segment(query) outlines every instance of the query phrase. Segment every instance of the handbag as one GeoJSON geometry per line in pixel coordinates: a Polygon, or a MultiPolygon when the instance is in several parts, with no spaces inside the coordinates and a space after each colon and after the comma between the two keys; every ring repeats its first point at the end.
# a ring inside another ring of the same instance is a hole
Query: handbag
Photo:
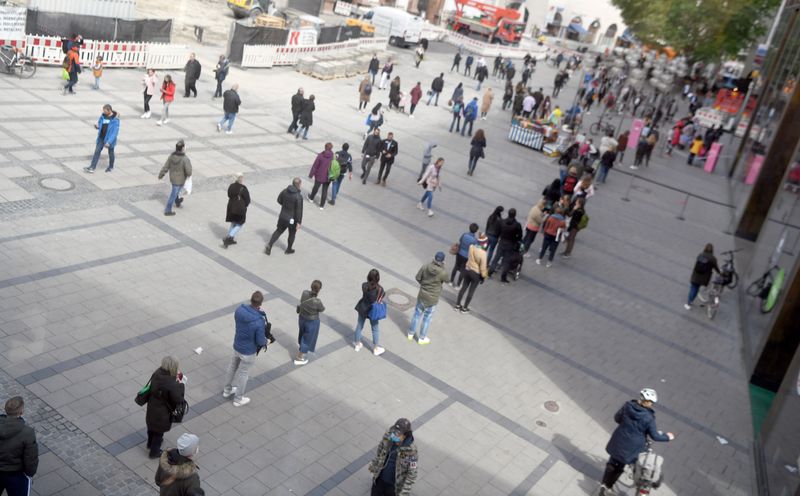
{"type": "Polygon", "coordinates": [[[372,303],[368,316],[370,320],[382,320],[386,318],[387,312],[387,307],[383,300],[384,293],[379,287],[379,293],[378,297],[375,302],[372,303]]]}
{"type": "Polygon", "coordinates": [[[449,252],[451,255],[455,255],[458,253],[460,245],[460,243],[455,243],[451,245],[449,252]]]}
{"type": "Polygon", "coordinates": [[[135,397],[135,403],[140,406],[143,406],[148,403],[150,395],[151,389],[151,382],[152,381],[148,380],[147,384],[140,389],[137,393],[135,397]]]}
{"type": "Polygon", "coordinates": [[[170,423],[181,423],[185,415],[188,411],[189,407],[187,400],[182,400],[173,410],[170,414],[170,423]]]}

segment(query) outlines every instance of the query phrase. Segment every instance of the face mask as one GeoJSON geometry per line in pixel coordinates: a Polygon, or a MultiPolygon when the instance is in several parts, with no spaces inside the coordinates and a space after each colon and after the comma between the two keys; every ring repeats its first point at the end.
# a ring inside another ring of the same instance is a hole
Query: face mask
{"type": "Polygon", "coordinates": [[[395,443],[399,443],[401,440],[401,438],[395,433],[391,433],[389,437],[390,440],[395,443]]]}

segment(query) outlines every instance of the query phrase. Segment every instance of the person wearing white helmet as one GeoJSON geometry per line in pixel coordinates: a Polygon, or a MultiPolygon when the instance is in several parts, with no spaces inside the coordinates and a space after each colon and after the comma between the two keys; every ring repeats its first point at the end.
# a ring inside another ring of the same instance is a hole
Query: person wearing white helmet
{"type": "Polygon", "coordinates": [[[645,451],[648,437],[654,441],[661,442],[667,442],[676,438],[672,432],[663,433],[656,428],[655,413],[652,407],[657,401],[657,394],[655,390],[650,388],[645,388],[640,391],[639,398],[626,402],[615,415],[614,419],[618,425],[606,447],[606,451],[610,456],[606,466],[598,496],[609,496],[613,494],[612,488],[623,472],[626,465],[634,463],[640,453],[645,451]]]}

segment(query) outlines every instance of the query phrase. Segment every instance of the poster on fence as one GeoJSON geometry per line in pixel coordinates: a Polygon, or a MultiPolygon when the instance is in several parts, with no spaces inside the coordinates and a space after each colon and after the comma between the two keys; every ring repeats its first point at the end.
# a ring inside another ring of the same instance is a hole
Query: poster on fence
{"type": "Polygon", "coordinates": [[[317,45],[317,37],[318,35],[316,29],[311,28],[296,30],[290,30],[287,42],[287,46],[291,46],[295,47],[300,46],[312,46],[317,45]]]}
{"type": "Polygon", "coordinates": [[[335,2],[334,7],[334,13],[339,15],[346,16],[350,16],[353,9],[353,5],[352,3],[339,0],[335,2]]]}
{"type": "Polygon", "coordinates": [[[26,8],[21,8],[4,6],[0,6],[0,39],[8,40],[9,39],[19,39],[24,38],[27,12],[26,8]]]}

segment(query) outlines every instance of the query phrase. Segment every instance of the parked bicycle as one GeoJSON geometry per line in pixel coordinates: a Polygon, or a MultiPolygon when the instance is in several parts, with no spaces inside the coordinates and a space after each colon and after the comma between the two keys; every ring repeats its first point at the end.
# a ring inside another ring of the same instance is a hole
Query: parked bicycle
{"type": "Polygon", "coordinates": [[[709,289],[706,297],[700,296],[701,301],[706,302],[706,311],[709,319],[713,320],[717,313],[720,305],[720,297],[724,288],[734,289],[738,285],[739,277],[735,268],[734,253],[741,250],[731,250],[719,254],[726,258],[720,269],[720,274],[715,277],[709,289]]]}
{"type": "Polygon", "coordinates": [[[34,60],[29,57],[25,56],[22,50],[8,45],[3,45],[0,49],[0,65],[3,71],[10,74],[14,74],[18,77],[24,79],[32,77],[36,71],[36,64],[34,60]]]}
{"type": "Polygon", "coordinates": [[[604,122],[602,116],[601,116],[600,120],[596,121],[589,127],[589,131],[591,134],[596,136],[599,135],[605,136],[609,134],[613,135],[616,130],[615,126],[608,122],[604,122]]]}
{"type": "Polygon", "coordinates": [[[750,284],[746,291],[749,296],[760,298],[762,303],[759,306],[761,313],[765,314],[770,312],[775,307],[783,285],[785,277],[785,270],[777,265],[774,265],[769,269],[757,280],[750,284]]]}

